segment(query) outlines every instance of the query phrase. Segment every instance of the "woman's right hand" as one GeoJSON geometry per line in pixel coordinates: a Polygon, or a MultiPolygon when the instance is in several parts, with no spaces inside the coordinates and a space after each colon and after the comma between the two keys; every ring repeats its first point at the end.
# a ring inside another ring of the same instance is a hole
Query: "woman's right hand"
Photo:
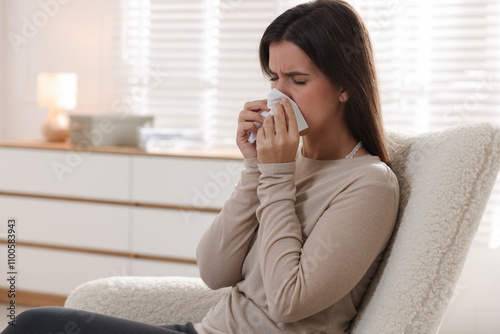
{"type": "Polygon", "coordinates": [[[249,159],[253,158],[257,156],[256,143],[257,142],[251,143],[248,141],[249,137],[248,131],[250,130],[256,132],[257,134],[258,128],[254,123],[254,121],[263,124],[265,119],[258,112],[265,111],[271,111],[267,106],[267,100],[259,100],[245,103],[244,108],[240,113],[238,119],[238,126],[236,140],[237,145],[243,155],[244,159],[249,159]]]}

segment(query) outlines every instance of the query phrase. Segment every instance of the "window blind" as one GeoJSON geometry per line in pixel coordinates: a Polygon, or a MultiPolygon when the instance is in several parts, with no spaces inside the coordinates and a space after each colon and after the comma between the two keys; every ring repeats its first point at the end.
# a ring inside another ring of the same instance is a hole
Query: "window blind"
{"type": "Polygon", "coordinates": [[[438,128],[443,128],[462,123],[489,121],[500,124],[500,114],[498,108],[500,104],[499,88],[500,60],[500,9],[498,1],[454,0],[434,2],[430,0],[393,2],[373,1],[354,1],[353,5],[357,8],[369,26],[374,48],[381,89],[382,101],[385,119],[389,126],[402,127],[421,132],[438,128]]]}
{"type": "MultiPolygon", "coordinates": [[[[238,114],[246,101],[264,98],[270,87],[261,73],[258,61],[258,43],[265,28],[275,17],[286,9],[304,1],[277,0],[116,0],[117,25],[115,55],[117,67],[116,74],[118,91],[127,93],[120,106],[135,113],[154,114],[159,127],[201,129],[206,143],[211,146],[233,146],[238,114]]],[[[496,0],[444,0],[437,2],[430,0],[398,0],[388,2],[384,0],[350,0],[351,4],[358,10],[368,26],[372,40],[379,82],[384,120],[387,127],[416,132],[421,132],[444,128],[462,123],[485,122],[500,124],[500,3],[496,0]]],[[[500,182],[497,182],[475,242],[491,248],[500,248],[500,182]]]]}
{"type": "Polygon", "coordinates": [[[117,0],[117,22],[115,56],[117,60],[117,88],[129,94],[128,105],[122,107],[135,113],[152,114],[158,127],[199,129],[203,134],[205,142],[210,146],[234,146],[238,114],[246,101],[265,98],[270,86],[262,74],[258,61],[258,45],[262,34],[269,23],[283,10],[300,2],[289,0],[145,0],[117,0]]]}
{"type": "MultiPolygon", "coordinates": [[[[496,0],[444,0],[440,1],[424,0],[415,1],[405,0],[388,2],[379,0],[354,0],[349,2],[359,11],[369,28],[374,50],[380,89],[384,122],[387,127],[415,132],[422,132],[444,128],[463,123],[490,122],[500,126],[500,3],[496,0]]],[[[500,249],[500,180],[497,180],[474,242],[474,247],[500,249]]]]}

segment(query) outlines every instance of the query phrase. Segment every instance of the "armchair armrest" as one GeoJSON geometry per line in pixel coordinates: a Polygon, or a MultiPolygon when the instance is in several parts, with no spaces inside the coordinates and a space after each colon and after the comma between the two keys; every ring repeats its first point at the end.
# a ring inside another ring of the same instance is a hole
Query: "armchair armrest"
{"type": "Polygon", "coordinates": [[[65,303],[65,307],[79,309],[142,322],[154,325],[164,325],[191,322],[195,323],[201,321],[208,311],[212,307],[228,292],[229,288],[210,290],[200,278],[180,277],[110,277],[84,283],[71,292],[65,303]]]}

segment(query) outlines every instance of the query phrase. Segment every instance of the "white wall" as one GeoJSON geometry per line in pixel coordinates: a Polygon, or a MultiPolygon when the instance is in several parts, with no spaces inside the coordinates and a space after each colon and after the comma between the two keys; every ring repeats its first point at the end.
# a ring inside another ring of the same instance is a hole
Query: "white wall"
{"type": "Polygon", "coordinates": [[[43,138],[40,131],[41,124],[48,111],[38,107],[36,101],[36,86],[37,74],[41,72],[75,72],[78,77],[78,97],[77,108],[70,113],[98,113],[107,111],[113,98],[111,90],[111,63],[110,59],[113,34],[113,16],[110,9],[118,1],[80,0],[2,0],[3,10],[2,23],[3,27],[2,38],[2,48],[4,71],[2,75],[2,89],[3,95],[0,133],[1,139],[12,139],[43,138]]]}

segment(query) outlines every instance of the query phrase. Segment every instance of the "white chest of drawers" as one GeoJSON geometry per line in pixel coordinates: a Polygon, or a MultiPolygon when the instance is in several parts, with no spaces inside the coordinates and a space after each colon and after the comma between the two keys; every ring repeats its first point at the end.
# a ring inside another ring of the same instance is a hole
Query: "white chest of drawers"
{"type": "MultiPolygon", "coordinates": [[[[16,239],[16,268],[18,277],[17,288],[20,303],[35,305],[60,304],[73,288],[84,282],[102,277],[121,275],[154,276],[198,276],[194,253],[198,241],[238,182],[243,163],[237,151],[188,152],[174,152],[162,154],[147,154],[134,148],[101,148],[86,152],[66,144],[27,142],[0,143],[0,239],[5,268],[7,264],[7,220],[13,217],[17,220],[16,239]]],[[[2,297],[6,296],[7,282],[1,282],[0,287],[2,297]]]]}

